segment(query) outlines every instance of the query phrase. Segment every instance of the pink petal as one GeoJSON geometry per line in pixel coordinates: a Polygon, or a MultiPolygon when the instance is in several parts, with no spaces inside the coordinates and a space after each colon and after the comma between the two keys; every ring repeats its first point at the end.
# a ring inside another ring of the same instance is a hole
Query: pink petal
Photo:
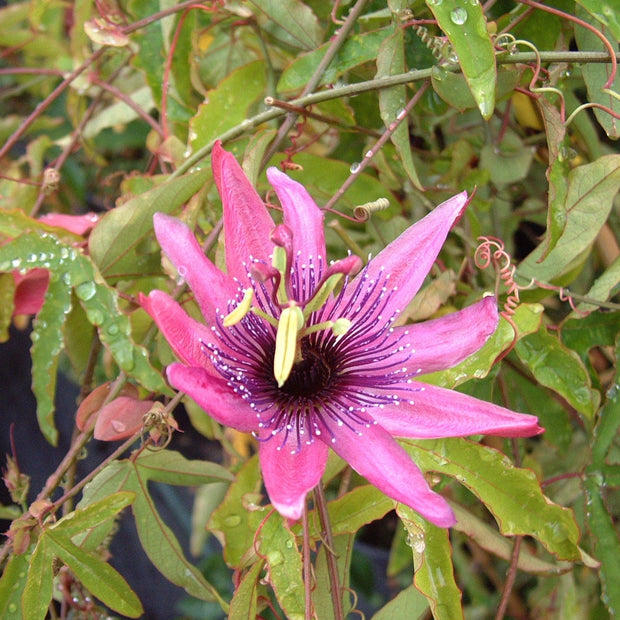
{"type": "Polygon", "coordinates": [[[213,174],[222,200],[224,221],[224,231],[226,243],[226,261],[228,273],[242,282],[247,281],[246,268],[242,265],[249,262],[250,258],[261,259],[269,262],[273,247],[270,237],[274,224],[263,202],[232,154],[223,150],[218,141],[213,148],[212,157],[213,174]]]}
{"type": "Polygon", "coordinates": [[[156,213],[154,217],[155,234],[163,250],[192,290],[207,322],[211,324],[215,323],[215,312],[218,308],[226,313],[227,301],[234,298],[238,290],[238,286],[234,281],[215,266],[204,254],[192,231],[180,220],[162,213],[156,213]]]}
{"type": "Polygon", "coordinates": [[[323,213],[317,206],[303,185],[290,178],[276,168],[272,167],[267,170],[267,178],[275,190],[284,211],[284,222],[293,232],[293,250],[295,255],[299,252],[303,260],[307,260],[307,258],[321,256],[324,260],[326,256],[323,221],[324,217],[323,213]]]}
{"type": "Polygon", "coordinates": [[[101,409],[97,415],[94,430],[94,438],[103,441],[115,441],[128,438],[133,435],[142,427],[144,415],[152,408],[154,401],[142,401],[136,398],[125,396],[120,396],[109,403],[101,409]]]}
{"type": "Polygon", "coordinates": [[[77,235],[84,235],[93,228],[99,220],[99,215],[92,213],[81,215],[71,215],[55,213],[46,214],[37,219],[40,221],[51,226],[63,228],[77,235]]]}
{"type": "Polygon", "coordinates": [[[400,342],[410,344],[410,350],[415,351],[408,363],[412,370],[419,370],[423,374],[451,368],[479,350],[494,332],[498,323],[497,303],[495,297],[485,297],[480,301],[460,311],[426,322],[395,328],[394,332],[395,336],[408,332],[400,342]]]}
{"type": "Polygon", "coordinates": [[[441,204],[421,220],[411,226],[369,262],[368,267],[349,285],[348,290],[353,291],[358,278],[363,277],[367,273],[370,280],[375,280],[382,271],[390,276],[388,283],[389,288],[397,287],[390,300],[391,311],[402,310],[417,292],[431,268],[451,228],[463,213],[468,201],[467,192],[462,192],[441,204]]]}
{"type": "MultiPolygon", "coordinates": [[[[444,498],[431,490],[424,476],[403,448],[379,425],[373,425],[368,428],[364,428],[359,435],[345,426],[339,427],[335,433],[335,441],[329,443],[333,450],[351,465],[356,471],[389,497],[408,506],[439,527],[449,527],[455,523],[453,512],[444,498]]],[[[323,433],[327,441],[327,433],[323,433]]]]}
{"type": "Polygon", "coordinates": [[[211,329],[188,316],[178,303],[165,293],[155,289],[146,297],[140,294],[140,302],[142,306],[155,322],[168,342],[177,357],[190,366],[206,367],[212,369],[209,354],[204,345],[212,342],[214,337],[211,329]]]}
{"type": "Polygon", "coordinates": [[[13,273],[15,283],[16,287],[14,297],[14,306],[13,315],[32,315],[37,314],[42,307],[49,282],[49,271],[46,269],[38,268],[33,269],[22,275],[17,272],[13,273]]]}
{"type": "Polygon", "coordinates": [[[167,376],[170,383],[176,389],[184,392],[218,422],[243,432],[249,432],[257,430],[259,421],[255,411],[219,377],[212,376],[203,368],[191,367],[178,363],[174,363],[167,367],[167,376]]]}
{"type": "Polygon", "coordinates": [[[279,435],[273,437],[268,435],[266,439],[259,444],[259,452],[261,467],[265,484],[271,503],[282,515],[290,519],[298,520],[302,515],[307,493],[318,484],[324,471],[328,455],[328,448],[322,441],[316,441],[310,445],[304,444],[298,452],[296,440],[290,437],[283,446],[279,435]]]}
{"type": "Polygon", "coordinates": [[[415,382],[411,386],[411,392],[401,390],[399,394],[403,399],[398,406],[372,409],[372,417],[388,432],[396,437],[417,438],[434,438],[466,436],[476,434],[485,434],[509,437],[525,437],[539,434],[544,431],[538,424],[538,420],[535,416],[513,412],[504,408],[455,391],[415,382]]]}

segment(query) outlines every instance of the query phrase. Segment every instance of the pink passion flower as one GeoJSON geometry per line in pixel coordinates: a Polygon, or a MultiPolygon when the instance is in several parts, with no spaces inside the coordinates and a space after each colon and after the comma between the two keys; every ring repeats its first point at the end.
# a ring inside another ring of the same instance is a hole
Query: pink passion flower
{"type": "Polygon", "coordinates": [[[265,486],[274,507],[287,518],[300,519],[307,494],[322,478],[330,448],[389,497],[406,504],[438,526],[447,527],[456,521],[446,499],[431,490],[423,474],[394,438],[442,438],[482,433],[506,436],[529,436],[542,432],[536,417],[517,413],[459,393],[418,382],[417,376],[454,366],[480,348],[497,327],[498,317],[495,298],[489,296],[459,312],[420,324],[394,326],[395,319],[420,288],[453,224],[460,218],[468,202],[466,192],[454,196],[404,232],[365,266],[355,255],[327,264],[322,213],[304,187],[273,167],[266,172],[283,208],[283,224],[276,225],[233,156],[216,144],[212,157],[214,176],[223,204],[227,273],[222,272],[203,253],[191,230],[178,219],[159,213],[154,218],[156,236],[162,248],[195,295],[206,324],[194,320],[166,293],[156,290],[140,300],[181,361],[167,367],[167,376],[171,386],[188,394],[219,423],[257,436],[265,486]]]}

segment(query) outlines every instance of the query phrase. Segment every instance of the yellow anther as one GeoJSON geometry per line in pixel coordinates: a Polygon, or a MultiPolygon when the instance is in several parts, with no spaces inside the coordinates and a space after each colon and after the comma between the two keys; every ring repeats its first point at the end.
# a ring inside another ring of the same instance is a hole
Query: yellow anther
{"type": "Polygon", "coordinates": [[[331,328],[333,333],[337,336],[344,335],[348,331],[351,326],[352,322],[348,319],[344,318],[338,318],[333,324],[331,328]]]}
{"type": "Polygon", "coordinates": [[[304,324],[304,318],[301,309],[297,306],[290,306],[282,310],[277,329],[274,359],[274,376],[278,384],[278,387],[282,387],[290,375],[295,362],[299,360],[299,346],[298,335],[304,324]]]}
{"type": "Polygon", "coordinates": [[[222,324],[226,327],[230,327],[238,323],[250,312],[253,298],[253,288],[249,288],[244,291],[243,298],[234,310],[225,317],[222,324]]]}

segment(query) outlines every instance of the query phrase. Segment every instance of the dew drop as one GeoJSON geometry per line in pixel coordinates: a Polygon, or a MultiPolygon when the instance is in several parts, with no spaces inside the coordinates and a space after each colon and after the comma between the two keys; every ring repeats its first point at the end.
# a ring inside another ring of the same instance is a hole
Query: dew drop
{"type": "Polygon", "coordinates": [[[350,167],[350,172],[353,174],[357,173],[359,171],[360,167],[360,163],[358,162],[354,162],[350,167]]]}
{"type": "Polygon", "coordinates": [[[17,611],[17,605],[13,603],[10,603],[8,606],[8,611],[11,613],[16,613],[17,611]]]}
{"type": "Polygon", "coordinates": [[[120,330],[118,325],[115,323],[111,323],[106,329],[107,333],[111,336],[114,336],[118,334],[120,330]]]}
{"type": "Polygon", "coordinates": [[[119,420],[111,420],[111,425],[115,432],[120,433],[124,432],[127,428],[126,424],[119,420]]]}
{"type": "Polygon", "coordinates": [[[72,278],[70,273],[68,272],[64,272],[61,276],[63,282],[67,285],[71,285],[72,282],[72,278]]]}
{"type": "Polygon", "coordinates": [[[267,561],[271,567],[276,566],[283,563],[284,560],[281,551],[274,551],[267,553],[267,561]]]}
{"type": "Polygon", "coordinates": [[[104,314],[97,308],[93,309],[87,310],[87,315],[88,319],[92,324],[97,325],[101,325],[104,320],[104,314]]]}
{"type": "Polygon", "coordinates": [[[238,526],[241,522],[241,517],[238,515],[230,515],[224,519],[224,524],[228,527],[234,527],[238,526]]]}
{"type": "Polygon", "coordinates": [[[64,247],[62,247],[60,251],[60,256],[63,260],[68,258],[70,253],[68,248],[64,247]]]}
{"type": "Polygon", "coordinates": [[[438,65],[434,65],[431,69],[431,76],[433,80],[438,81],[443,81],[446,76],[446,70],[442,67],[438,65]]]}
{"type": "Polygon", "coordinates": [[[27,262],[32,263],[36,262],[37,260],[37,255],[35,254],[29,254],[26,259],[27,262]]]}
{"type": "Polygon", "coordinates": [[[75,290],[77,297],[85,301],[92,299],[96,293],[96,284],[92,281],[85,281],[77,286],[75,290]]]}
{"type": "Polygon", "coordinates": [[[187,270],[186,266],[182,265],[179,265],[177,269],[178,273],[181,278],[185,278],[186,274],[187,274],[187,270]]]}
{"type": "Polygon", "coordinates": [[[19,267],[21,264],[21,259],[17,258],[11,261],[11,267],[15,269],[19,267]]]}
{"type": "Polygon", "coordinates": [[[453,9],[450,14],[450,18],[453,23],[457,25],[461,25],[465,23],[468,18],[468,14],[466,9],[462,7],[458,7],[453,9]]]}
{"type": "Polygon", "coordinates": [[[4,261],[0,263],[0,271],[5,272],[10,270],[11,269],[11,265],[8,261],[4,261]]]}
{"type": "Polygon", "coordinates": [[[285,542],[287,548],[290,549],[293,547],[293,542],[291,540],[287,540],[286,543],[285,542]]]}

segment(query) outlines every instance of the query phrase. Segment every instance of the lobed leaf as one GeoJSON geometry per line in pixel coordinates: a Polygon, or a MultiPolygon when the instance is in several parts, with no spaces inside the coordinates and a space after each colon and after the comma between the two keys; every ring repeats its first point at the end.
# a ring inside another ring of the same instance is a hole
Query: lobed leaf
{"type": "Polygon", "coordinates": [[[13,553],[10,557],[3,570],[0,580],[0,617],[5,618],[23,618],[21,598],[27,579],[30,562],[31,557],[29,553],[17,554],[13,553]]]}
{"type": "Polygon", "coordinates": [[[28,549],[29,564],[27,578],[22,597],[22,617],[31,620],[45,620],[52,597],[53,591],[53,571],[52,566],[55,554],[48,548],[46,537],[40,537],[32,553],[28,549]]]}
{"type": "Polygon", "coordinates": [[[260,561],[253,564],[246,572],[243,576],[233,595],[230,605],[228,620],[256,620],[258,608],[257,599],[262,585],[259,580],[264,563],[260,561]]]}

